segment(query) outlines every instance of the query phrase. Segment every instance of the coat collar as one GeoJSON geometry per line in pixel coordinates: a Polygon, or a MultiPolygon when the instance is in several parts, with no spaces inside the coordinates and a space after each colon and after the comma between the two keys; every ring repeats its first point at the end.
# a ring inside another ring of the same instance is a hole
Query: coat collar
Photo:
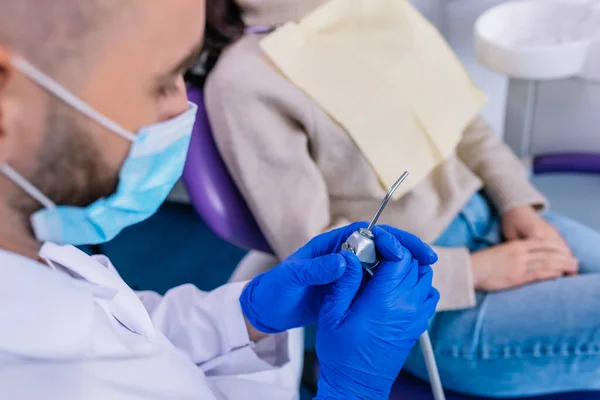
{"type": "Polygon", "coordinates": [[[94,312],[94,296],[91,290],[64,274],[59,273],[36,261],[16,254],[0,250],[0,352],[10,355],[38,358],[68,358],[80,356],[89,346],[89,339],[92,335],[94,312]]]}
{"type": "Polygon", "coordinates": [[[140,300],[115,272],[73,246],[61,246],[47,242],[40,250],[40,257],[49,261],[58,268],[54,271],[46,265],[31,259],[12,253],[0,250],[0,352],[9,355],[39,359],[59,359],[80,358],[101,350],[94,341],[94,327],[99,305],[132,332],[149,337],[155,334],[152,322],[140,300]]]}

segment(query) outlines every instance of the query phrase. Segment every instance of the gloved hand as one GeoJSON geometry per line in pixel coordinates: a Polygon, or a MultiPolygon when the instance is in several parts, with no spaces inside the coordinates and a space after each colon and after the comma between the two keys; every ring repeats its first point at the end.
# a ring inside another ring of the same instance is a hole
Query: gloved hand
{"type": "MultiPolygon", "coordinates": [[[[279,265],[269,271],[258,276],[247,285],[240,298],[242,310],[247,320],[258,330],[265,333],[278,333],[291,329],[310,325],[317,322],[321,305],[327,291],[327,285],[339,279],[351,263],[355,268],[360,268],[360,261],[350,252],[340,253],[341,246],[354,231],[367,227],[368,223],[357,223],[318,236],[279,265]]],[[[406,246],[418,261],[424,264],[435,262],[436,256],[432,249],[415,236],[392,228],[387,228],[387,239],[380,243],[380,248],[389,245],[397,246],[397,240],[392,241],[388,239],[394,236],[406,246]]],[[[395,248],[387,250],[386,255],[398,250],[395,248]]]]}
{"type": "Polygon", "coordinates": [[[333,284],[322,305],[317,336],[317,353],[321,366],[317,400],[341,399],[369,399],[388,400],[392,386],[407,356],[420,336],[426,329],[439,299],[439,293],[431,286],[433,274],[431,267],[422,263],[385,230],[377,228],[373,230],[377,247],[384,259],[369,281],[362,283],[362,271],[359,264],[349,263],[343,276],[333,284]]]}

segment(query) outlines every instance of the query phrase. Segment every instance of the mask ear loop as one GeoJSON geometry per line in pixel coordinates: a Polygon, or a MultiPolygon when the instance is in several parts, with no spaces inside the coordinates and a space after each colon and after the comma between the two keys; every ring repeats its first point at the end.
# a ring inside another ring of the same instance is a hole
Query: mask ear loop
{"type": "Polygon", "coordinates": [[[127,140],[134,142],[136,138],[134,134],[125,129],[121,126],[95,110],[72,93],[21,57],[13,56],[11,62],[15,68],[42,87],[63,101],[74,109],[85,115],[102,126],[127,140]]]}
{"type": "Polygon", "coordinates": [[[55,209],[56,205],[45,195],[15,170],[7,164],[0,164],[0,170],[6,177],[12,181],[30,196],[37,201],[44,207],[47,209],[55,209]]]}
{"type": "MultiPolygon", "coordinates": [[[[128,131],[113,121],[107,118],[95,110],[69,91],[31,64],[19,56],[14,55],[11,59],[11,62],[15,68],[36,83],[76,110],[80,112],[107,129],[129,141],[134,142],[137,136],[128,131]]],[[[1,164],[0,171],[23,190],[47,209],[55,209],[56,205],[45,195],[15,170],[7,164],[1,164]]]]}

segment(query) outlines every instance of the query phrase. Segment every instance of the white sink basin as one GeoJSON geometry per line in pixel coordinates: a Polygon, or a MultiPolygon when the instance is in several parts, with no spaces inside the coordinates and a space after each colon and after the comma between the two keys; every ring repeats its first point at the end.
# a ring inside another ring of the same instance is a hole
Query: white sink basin
{"type": "Polygon", "coordinates": [[[584,69],[592,42],[600,29],[600,14],[588,4],[576,1],[526,0],[504,3],[487,11],[477,21],[475,27],[475,47],[479,61],[493,71],[516,78],[538,80],[559,79],[580,75],[584,69]]]}

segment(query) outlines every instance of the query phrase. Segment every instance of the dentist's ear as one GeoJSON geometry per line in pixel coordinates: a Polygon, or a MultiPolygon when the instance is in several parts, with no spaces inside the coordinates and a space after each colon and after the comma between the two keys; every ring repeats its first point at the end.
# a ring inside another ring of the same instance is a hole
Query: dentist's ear
{"type": "Polygon", "coordinates": [[[174,84],[174,90],[167,97],[163,98],[159,106],[158,115],[159,119],[158,122],[163,122],[173,118],[185,112],[188,108],[188,103],[187,90],[183,75],[179,75],[174,84]]]}
{"type": "Polygon", "coordinates": [[[11,52],[6,48],[0,44],[0,164],[5,162],[9,151],[8,138],[6,137],[7,127],[7,121],[10,119],[11,107],[6,104],[11,102],[7,100],[6,92],[6,88],[14,74],[13,68],[10,62],[10,56],[11,52]]]}
{"type": "Polygon", "coordinates": [[[13,68],[10,62],[10,51],[0,44],[0,96],[7,83],[10,79],[13,72],[13,68]]]}

